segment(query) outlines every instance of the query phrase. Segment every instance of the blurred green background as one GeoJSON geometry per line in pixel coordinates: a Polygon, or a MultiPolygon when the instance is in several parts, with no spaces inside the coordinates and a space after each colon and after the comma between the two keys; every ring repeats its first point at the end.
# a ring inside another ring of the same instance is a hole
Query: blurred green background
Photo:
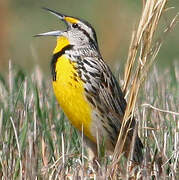
{"type": "MultiPolygon", "coordinates": [[[[106,61],[113,67],[117,67],[124,64],[126,60],[129,45],[132,31],[136,25],[140,16],[142,8],[142,0],[71,0],[26,0],[1,0],[0,5],[0,28],[1,26],[0,35],[1,40],[0,43],[0,68],[1,72],[6,72],[9,58],[14,63],[19,65],[29,72],[37,63],[45,73],[50,74],[49,67],[53,49],[56,43],[56,39],[52,37],[34,38],[33,35],[51,30],[64,29],[65,25],[61,22],[54,16],[41,9],[41,7],[47,7],[68,15],[79,17],[85,19],[91,23],[96,30],[100,49],[104,59],[106,61]]],[[[157,63],[159,67],[164,68],[171,65],[174,60],[179,60],[179,25],[177,25],[174,30],[166,39],[157,58],[157,63]]],[[[179,0],[169,0],[168,6],[176,8],[167,12],[161,20],[161,29],[169,23],[172,16],[176,14],[179,10],[179,0]]]]}

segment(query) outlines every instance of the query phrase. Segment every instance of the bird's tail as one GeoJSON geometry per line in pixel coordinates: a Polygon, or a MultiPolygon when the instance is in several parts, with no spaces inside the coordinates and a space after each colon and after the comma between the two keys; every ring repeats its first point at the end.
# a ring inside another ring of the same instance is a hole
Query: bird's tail
{"type": "Polygon", "coordinates": [[[139,137],[138,138],[138,134],[135,139],[134,149],[133,154],[133,159],[132,160],[136,163],[141,164],[141,163],[143,160],[143,152],[142,154],[143,145],[139,137]]]}
{"type": "Polygon", "coordinates": [[[131,160],[135,163],[137,164],[141,164],[143,160],[143,155],[142,148],[143,150],[143,145],[140,139],[136,130],[135,131],[136,122],[134,118],[133,117],[130,127],[130,131],[128,131],[128,135],[126,139],[126,141],[124,147],[125,156],[128,158],[130,155],[132,151],[132,156],[131,160]],[[134,138],[134,143],[135,144],[131,143],[133,139],[134,137],[135,139],[134,138]]]}

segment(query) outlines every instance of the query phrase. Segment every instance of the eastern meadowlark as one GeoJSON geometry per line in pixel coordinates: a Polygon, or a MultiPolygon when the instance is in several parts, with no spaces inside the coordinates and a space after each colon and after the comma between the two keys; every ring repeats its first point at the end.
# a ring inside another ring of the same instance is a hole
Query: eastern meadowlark
{"type": "MultiPolygon", "coordinates": [[[[123,92],[121,90],[117,81],[109,68],[103,60],[99,50],[96,34],[92,26],[87,22],[78,18],[68,16],[46,8],[43,8],[57,17],[66,24],[68,30],[62,31],[53,31],[36,35],[37,36],[57,36],[57,44],[53,52],[53,56],[51,62],[51,71],[53,79],[53,89],[58,102],[71,123],[74,127],[83,132],[86,138],[90,143],[93,151],[96,151],[97,138],[100,144],[103,140],[105,143],[106,150],[113,151],[116,143],[121,126],[126,107],[126,103],[123,92]]],[[[140,139],[137,134],[135,141],[133,159],[134,162],[139,163],[142,161],[142,150],[143,146],[140,139]]],[[[125,156],[128,156],[133,134],[133,129],[135,125],[135,121],[133,118],[131,125],[131,130],[128,134],[124,148],[124,152],[125,156]]]]}

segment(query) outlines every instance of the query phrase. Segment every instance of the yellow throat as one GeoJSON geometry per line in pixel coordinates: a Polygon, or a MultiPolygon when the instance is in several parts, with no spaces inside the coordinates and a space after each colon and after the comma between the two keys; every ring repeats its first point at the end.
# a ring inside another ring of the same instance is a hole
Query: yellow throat
{"type": "MultiPolygon", "coordinates": [[[[82,131],[82,127],[83,127],[83,131],[85,135],[93,141],[96,142],[94,135],[91,134],[91,126],[92,118],[91,120],[92,113],[92,109],[90,105],[87,101],[84,94],[84,83],[80,78],[77,73],[74,67],[75,66],[75,62],[70,61],[65,54],[64,54],[57,58],[55,69],[56,75],[56,79],[57,80],[53,81],[53,86],[54,92],[58,101],[58,102],[71,123],[71,124],[79,130],[82,131]]],[[[67,38],[62,36],[57,38],[57,44],[55,48],[53,54],[58,53],[64,49],[62,48],[64,48],[70,44],[67,38]]]]}

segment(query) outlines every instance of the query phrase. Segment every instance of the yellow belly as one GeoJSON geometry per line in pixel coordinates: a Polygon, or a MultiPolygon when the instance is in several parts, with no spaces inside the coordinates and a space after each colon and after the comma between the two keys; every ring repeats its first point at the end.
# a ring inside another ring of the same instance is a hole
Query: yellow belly
{"type": "Polygon", "coordinates": [[[57,60],[56,67],[56,81],[53,81],[53,86],[54,92],[59,103],[64,112],[68,118],[72,125],[81,131],[83,126],[83,131],[85,135],[95,142],[95,138],[94,137],[91,133],[91,125],[92,121],[91,117],[92,111],[90,104],[87,101],[84,95],[84,88],[83,81],[81,81],[79,77],[74,75],[74,73],[77,75],[76,70],[72,67],[74,67],[74,63],[70,63],[70,61],[65,57],[67,56],[63,55],[57,60]]]}

